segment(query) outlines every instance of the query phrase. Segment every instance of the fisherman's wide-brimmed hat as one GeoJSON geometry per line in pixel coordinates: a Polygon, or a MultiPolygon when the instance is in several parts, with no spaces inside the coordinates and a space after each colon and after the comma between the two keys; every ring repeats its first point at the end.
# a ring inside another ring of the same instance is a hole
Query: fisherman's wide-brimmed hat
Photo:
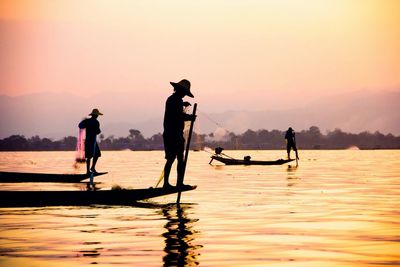
{"type": "Polygon", "coordinates": [[[185,94],[186,95],[193,98],[195,96],[191,93],[190,89],[191,85],[189,81],[185,79],[184,79],[177,83],[173,82],[170,82],[170,83],[175,89],[175,90],[179,89],[184,90],[185,94]]]}
{"type": "Polygon", "coordinates": [[[102,115],[104,115],[96,108],[94,109],[93,109],[91,113],[88,115],[99,115],[97,116],[102,115]]]}

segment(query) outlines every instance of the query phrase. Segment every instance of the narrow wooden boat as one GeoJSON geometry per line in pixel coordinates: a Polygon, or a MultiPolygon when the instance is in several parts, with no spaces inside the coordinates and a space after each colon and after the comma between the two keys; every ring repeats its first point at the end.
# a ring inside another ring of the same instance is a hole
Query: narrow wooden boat
{"type": "MultiPolygon", "coordinates": [[[[61,174],[39,173],[33,173],[11,172],[0,172],[0,183],[12,183],[35,182],[46,182],[69,183],[74,183],[79,182],[90,177],[90,174],[61,174]]],[[[102,172],[96,173],[93,175],[96,176],[107,174],[107,172],[102,172]]]]}
{"type": "Polygon", "coordinates": [[[289,159],[283,160],[285,159],[280,159],[273,161],[259,161],[247,159],[238,159],[222,157],[217,155],[212,155],[211,158],[210,165],[213,160],[216,160],[223,163],[227,165],[281,165],[290,162],[295,160],[293,159],[289,159]]]}
{"type": "Polygon", "coordinates": [[[0,191],[0,207],[15,207],[60,206],[84,206],[100,204],[101,205],[130,205],[137,201],[162,196],[196,189],[197,186],[186,185],[182,187],[171,187],[166,189],[162,188],[134,189],[109,190],[87,191],[0,191]]]}

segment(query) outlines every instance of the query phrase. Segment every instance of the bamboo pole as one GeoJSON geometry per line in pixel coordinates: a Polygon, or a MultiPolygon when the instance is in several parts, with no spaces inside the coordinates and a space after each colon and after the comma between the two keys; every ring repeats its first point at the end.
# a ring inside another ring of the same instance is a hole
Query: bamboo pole
{"type": "MultiPolygon", "coordinates": [[[[185,154],[184,161],[183,171],[182,184],[183,184],[185,173],[188,157],[190,148],[190,144],[193,130],[194,123],[194,119],[191,123],[189,130],[188,140],[187,141],[185,154]]],[[[197,103],[195,103],[193,109],[193,111],[192,116],[195,117],[197,108],[197,103]]],[[[181,196],[181,192],[179,189],[177,200],[177,204],[179,205],[181,196]]]]}

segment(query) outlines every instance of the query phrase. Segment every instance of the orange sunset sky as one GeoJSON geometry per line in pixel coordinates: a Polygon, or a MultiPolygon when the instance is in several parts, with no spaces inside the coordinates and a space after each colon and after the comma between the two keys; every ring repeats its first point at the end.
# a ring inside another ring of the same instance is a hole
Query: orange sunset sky
{"type": "Polygon", "coordinates": [[[198,1],[176,0],[163,1],[145,0],[0,0],[0,95],[16,96],[44,92],[70,93],[88,98],[111,91],[143,109],[153,109],[148,103],[154,103],[160,116],[165,99],[172,91],[169,82],[187,78],[192,82],[192,90],[202,108],[211,111],[235,109],[255,110],[294,106],[331,95],[367,90],[371,91],[400,91],[400,0],[206,0],[198,1]]]}

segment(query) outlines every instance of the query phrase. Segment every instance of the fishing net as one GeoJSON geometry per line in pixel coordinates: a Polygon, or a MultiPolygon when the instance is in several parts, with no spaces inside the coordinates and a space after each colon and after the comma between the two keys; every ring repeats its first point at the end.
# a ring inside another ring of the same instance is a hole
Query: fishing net
{"type": "Polygon", "coordinates": [[[81,162],[81,163],[85,162],[85,129],[79,129],[78,137],[77,141],[76,152],[75,161],[77,162],[81,162]]]}
{"type": "MultiPolygon", "coordinates": [[[[185,121],[184,124],[184,128],[183,132],[185,141],[185,143],[184,147],[186,148],[187,143],[189,134],[190,124],[191,126],[191,121],[185,121]]],[[[185,107],[184,108],[184,113],[189,114],[190,114],[189,110],[189,106],[185,107]]]]}

